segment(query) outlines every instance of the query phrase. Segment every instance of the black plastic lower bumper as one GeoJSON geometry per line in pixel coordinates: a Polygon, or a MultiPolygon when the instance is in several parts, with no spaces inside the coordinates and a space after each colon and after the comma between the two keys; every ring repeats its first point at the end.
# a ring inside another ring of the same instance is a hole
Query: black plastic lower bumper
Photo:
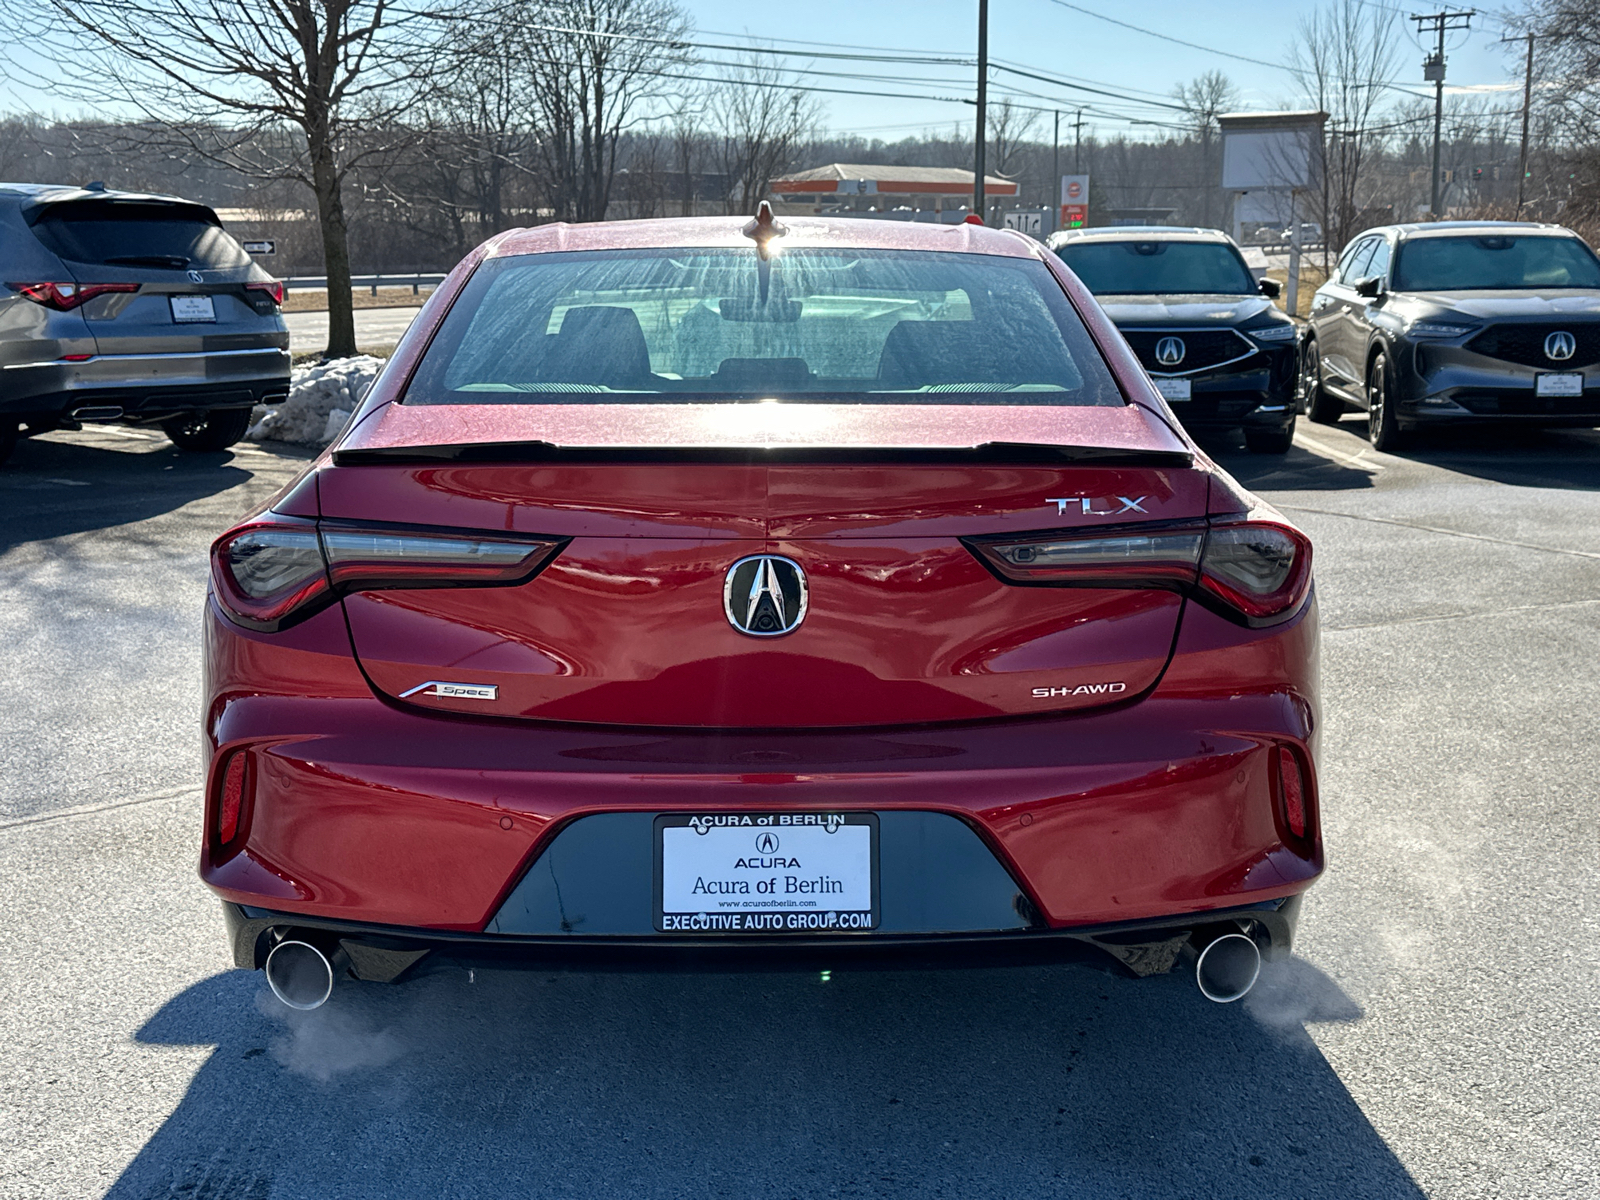
{"type": "Polygon", "coordinates": [[[1252,934],[1269,961],[1291,952],[1302,899],[1299,895],[1266,904],[1059,930],[1031,929],[962,934],[904,934],[784,935],[740,938],[531,936],[414,929],[331,920],[222,903],[236,967],[259,970],[277,939],[291,935],[330,950],[345,948],[357,978],[390,983],[430,955],[463,964],[543,969],[618,970],[788,970],[853,966],[869,968],[985,967],[1073,962],[1120,962],[1137,976],[1170,971],[1185,943],[1198,932],[1229,928],[1252,934]]]}

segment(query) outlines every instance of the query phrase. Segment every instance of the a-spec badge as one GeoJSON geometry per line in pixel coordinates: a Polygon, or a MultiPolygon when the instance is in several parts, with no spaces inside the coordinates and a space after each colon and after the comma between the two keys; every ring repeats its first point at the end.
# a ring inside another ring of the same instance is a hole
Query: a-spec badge
{"type": "Polygon", "coordinates": [[[498,697],[498,689],[496,685],[491,685],[438,681],[428,681],[400,694],[400,699],[420,695],[450,698],[496,701],[498,697]]]}
{"type": "Polygon", "coordinates": [[[1083,515],[1106,516],[1118,515],[1128,512],[1149,513],[1142,505],[1150,497],[1142,496],[1133,498],[1121,496],[1096,498],[1086,497],[1047,498],[1045,503],[1056,505],[1058,515],[1063,515],[1069,511],[1078,511],[1083,515]]]}

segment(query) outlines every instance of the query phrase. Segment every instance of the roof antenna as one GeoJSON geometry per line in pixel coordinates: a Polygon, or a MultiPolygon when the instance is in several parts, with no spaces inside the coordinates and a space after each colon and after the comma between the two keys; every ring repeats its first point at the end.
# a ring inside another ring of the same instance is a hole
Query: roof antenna
{"type": "Polygon", "coordinates": [[[103,192],[107,190],[105,182],[96,180],[88,183],[84,185],[84,190],[88,191],[103,192]]]}
{"type": "Polygon", "coordinates": [[[763,200],[759,204],[756,216],[744,225],[742,233],[756,242],[759,257],[764,263],[773,255],[769,243],[789,233],[787,227],[776,220],[770,202],[763,200]]]}

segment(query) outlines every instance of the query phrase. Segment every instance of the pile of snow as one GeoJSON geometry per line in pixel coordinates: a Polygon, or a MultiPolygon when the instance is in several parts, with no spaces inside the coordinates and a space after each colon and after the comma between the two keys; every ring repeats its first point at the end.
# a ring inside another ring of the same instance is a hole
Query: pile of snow
{"type": "Polygon", "coordinates": [[[383,359],[363,355],[330,361],[292,371],[289,394],[284,402],[273,406],[257,406],[246,437],[254,442],[269,440],[316,446],[326,445],[338,435],[384,364],[383,359]]]}

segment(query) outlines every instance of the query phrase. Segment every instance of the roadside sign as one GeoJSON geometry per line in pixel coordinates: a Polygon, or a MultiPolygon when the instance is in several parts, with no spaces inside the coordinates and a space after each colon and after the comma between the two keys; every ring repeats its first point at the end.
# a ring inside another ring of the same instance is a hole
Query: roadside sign
{"type": "Polygon", "coordinates": [[[275,240],[267,240],[242,241],[242,247],[247,254],[267,256],[275,255],[275,240]]]}
{"type": "Polygon", "coordinates": [[[1004,228],[1013,229],[1036,238],[1042,237],[1043,228],[1043,210],[1018,210],[1004,213],[1004,228]]]}
{"type": "Polygon", "coordinates": [[[1061,179],[1061,217],[1060,228],[1065,229],[1081,228],[1087,224],[1089,197],[1089,175],[1064,175],[1061,179]]]}

